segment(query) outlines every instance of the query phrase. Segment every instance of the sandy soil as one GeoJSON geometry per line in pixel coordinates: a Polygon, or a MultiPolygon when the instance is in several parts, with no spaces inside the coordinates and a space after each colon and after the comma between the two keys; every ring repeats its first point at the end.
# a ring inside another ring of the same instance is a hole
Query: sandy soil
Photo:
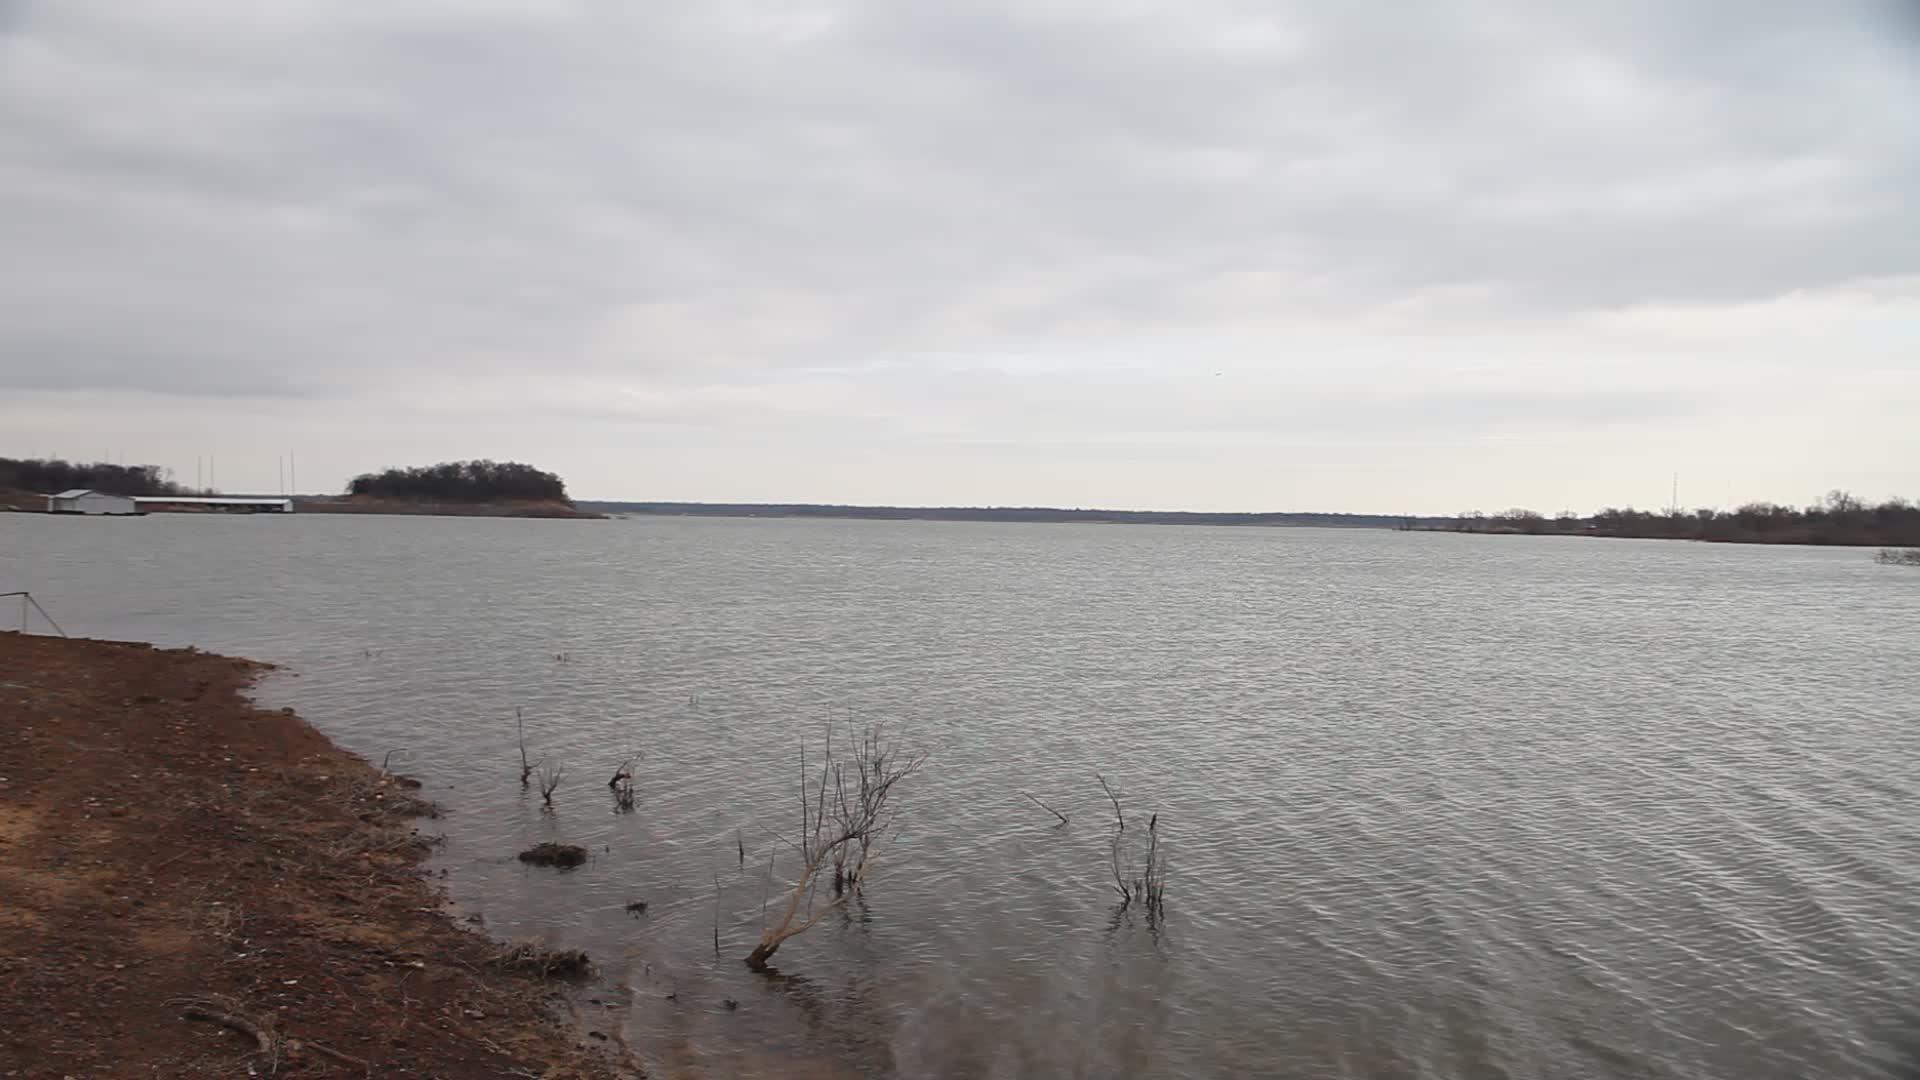
{"type": "Polygon", "coordinates": [[[559,984],[497,966],[505,947],[455,925],[419,869],[433,825],[408,784],[337,748],[294,715],[255,709],[242,696],[261,666],[198,652],[0,633],[0,1077],[137,1077],[346,1076],[598,1078],[639,1075],[626,1054],[599,1033],[565,1022],[559,984]]]}

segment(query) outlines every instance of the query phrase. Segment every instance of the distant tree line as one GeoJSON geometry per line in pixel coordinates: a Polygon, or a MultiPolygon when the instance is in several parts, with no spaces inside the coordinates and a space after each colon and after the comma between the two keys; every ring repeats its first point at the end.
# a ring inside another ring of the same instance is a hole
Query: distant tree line
{"type": "Polygon", "coordinates": [[[157,465],[120,465],[102,462],[86,463],[47,459],[22,459],[0,458],[0,490],[12,489],[44,494],[54,494],[71,489],[86,489],[128,496],[183,494],[184,489],[171,481],[169,471],[157,465]]]}
{"type": "Polygon", "coordinates": [[[1251,526],[1304,526],[1370,528],[1399,528],[1411,521],[1430,527],[1445,525],[1449,518],[1408,519],[1401,516],[1336,513],[1144,511],[1031,507],[910,507],[815,504],[776,504],[588,501],[582,505],[596,511],[642,515],[732,517],[799,517],[853,519],[1052,523],[1102,523],[1251,526]]]}
{"type": "Polygon", "coordinates": [[[1550,518],[1533,510],[1515,509],[1495,514],[1472,512],[1460,515],[1451,526],[1455,531],[1541,535],[1561,534],[1642,538],[1683,539],[1721,542],[1920,547],[1920,505],[1901,497],[1873,505],[1849,493],[1837,489],[1804,508],[1761,502],[1746,504],[1730,511],[1710,509],[1651,511],[1611,507],[1588,517],[1565,511],[1550,518]]]}
{"type": "Polygon", "coordinates": [[[397,468],[356,476],[348,486],[347,494],[411,500],[434,500],[454,502],[482,502],[506,500],[553,501],[571,504],[561,477],[522,463],[476,460],[407,468],[397,468]]]}

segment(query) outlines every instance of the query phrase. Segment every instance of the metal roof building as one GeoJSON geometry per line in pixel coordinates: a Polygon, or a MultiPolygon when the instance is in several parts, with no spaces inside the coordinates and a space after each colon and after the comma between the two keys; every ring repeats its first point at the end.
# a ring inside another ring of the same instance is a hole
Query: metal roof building
{"type": "Polygon", "coordinates": [[[223,497],[161,496],[140,496],[133,500],[140,512],[145,513],[152,509],[165,509],[170,506],[185,507],[203,507],[219,511],[250,513],[293,513],[293,499],[284,497],[223,497]]]}
{"type": "Polygon", "coordinates": [[[48,497],[48,513],[60,514],[103,515],[132,515],[140,512],[135,498],[85,489],[73,489],[48,497]]]}

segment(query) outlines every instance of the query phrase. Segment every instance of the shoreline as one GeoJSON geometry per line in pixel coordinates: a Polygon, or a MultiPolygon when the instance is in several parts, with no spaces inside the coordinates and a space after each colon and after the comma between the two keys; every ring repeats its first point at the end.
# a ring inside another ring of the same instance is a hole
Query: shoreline
{"type": "Polygon", "coordinates": [[[32,1076],[227,1076],[249,1068],[285,1076],[384,1076],[391,1068],[440,1077],[538,1075],[586,1080],[644,1075],[613,1033],[588,1032],[570,1020],[565,984],[507,965],[510,946],[458,926],[420,868],[434,841],[415,782],[383,772],[339,747],[291,712],[259,709],[244,694],[272,666],[186,649],[0,632],[0,713],[11,721],[0,752],[0,1010],[0,1059],[32,1076]]]}
{"type": "Polygon", "coordinates": [[[559,502],[509,500],[472,503],[370,498],[365,496],[293,496],[294,512],[306,514],[351,514],[558,519],[571,520],[605,520],[608,515],[559,502]]]}

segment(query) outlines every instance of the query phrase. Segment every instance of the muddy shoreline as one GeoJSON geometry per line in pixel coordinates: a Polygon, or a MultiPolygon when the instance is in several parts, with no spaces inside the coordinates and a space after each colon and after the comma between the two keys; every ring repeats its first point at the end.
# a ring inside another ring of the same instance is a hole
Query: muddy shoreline
{"type": "Polygon", "coordinates": [[[535,518],[580,520],[604,520],[608,515],[590,510],[583,510],[565,502],[532,500],[500,500],[475,503],[381,498],[365,496],[295,496],[294,501],[296,513],[476,517],[535,518]]]}
{"type": "Polygon", "coordinates": [[[624,1077],[642,1075],[613,1032],[592,1032],[570,1021],[565,986],[500,964],[508,946],[456,925],[420,868],[436,830],[413,786],[340,749],[289,711],[260,710],[244,694],[265,666],[190,650],[0,633],[0,954],[0,1076],[175,1077],[245,1076],[624,1077]]]}

